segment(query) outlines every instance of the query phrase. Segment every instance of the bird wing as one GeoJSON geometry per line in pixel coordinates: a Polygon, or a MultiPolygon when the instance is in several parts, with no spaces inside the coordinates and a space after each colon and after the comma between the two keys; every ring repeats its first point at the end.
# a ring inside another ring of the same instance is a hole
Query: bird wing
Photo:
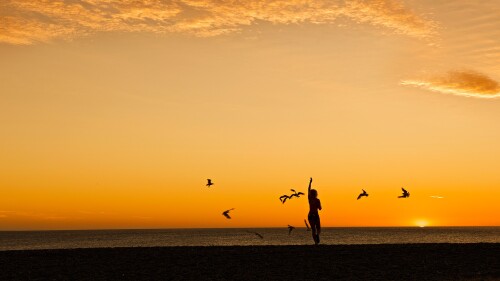
{"type": "Polygon", "coordinates": [[[222,213],[222,216],[223,214],[226,218],[231,219],[231,216],[230,218],[229,213],[230,211],[235,209],[236,208],[232,208],[228,210],[227,210],[222,213]]]}
{"type": "Polygon", "coordinates": [[[304,195],[304,193],[302,192],[298,192],[298,195],[304,195]]]}
{"type": "Polygon", "coordinates": [[[404,193],[407,193],[406,189],[402,188],[401,188],[404,193]]]}
{"type": "Polygon", "coordinates": [[[362,194],[359,194],[357,198],[358,201],[362,196],[362,194]]]}
{"type": "Polygon", "coordinates": [[[366,192],[363,188],[362,190],[365,195],[366,193],[366,192]]]}
{"type": "Polygon", "coordinates": [[[285,203],[286,200],[290,198],[291,197],[287,196],[283,199],[282,203],[285,203]]]}

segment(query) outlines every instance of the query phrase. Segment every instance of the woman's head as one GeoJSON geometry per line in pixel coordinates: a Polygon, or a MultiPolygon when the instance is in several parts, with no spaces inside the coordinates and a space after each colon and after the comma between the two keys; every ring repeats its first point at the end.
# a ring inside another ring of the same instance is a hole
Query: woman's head
{"type": "Polygon", "coordinates": [[[316,198],[317,198],[318,194],[317,190],[313,189],[311,189],[310,192],[311,197],[316,198]]]}

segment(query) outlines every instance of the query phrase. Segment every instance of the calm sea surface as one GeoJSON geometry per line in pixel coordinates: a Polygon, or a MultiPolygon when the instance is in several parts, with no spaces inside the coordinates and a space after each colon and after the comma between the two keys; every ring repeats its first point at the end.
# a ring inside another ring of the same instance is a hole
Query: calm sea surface
{"type": "MultiPolygon", "coordinates": [[[[312,244],[311,234],[303,228],[297,228],[289,236],[287,228],[258,228],[254,229],[171,229],[149,230],[95,230],[73,231],[18,231],[0,232],[0,250],[45,249],[82,248],[105,247],[140,247],[163,246],[219,246],[242,245],[297,245],[312,244]],[[247,231],[256,232],[262,235],[263,239],[247,231]]],[[[321,244],[374,244],[397,243],[477,243],[481,242],[500,243],[500,227],[409,227],[405,228],[322,228],[321,244]]]]}

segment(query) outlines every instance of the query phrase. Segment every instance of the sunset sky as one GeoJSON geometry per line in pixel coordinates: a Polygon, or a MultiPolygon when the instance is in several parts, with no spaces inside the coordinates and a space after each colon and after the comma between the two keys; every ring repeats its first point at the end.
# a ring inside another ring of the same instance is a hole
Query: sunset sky
{"type": "Polygon", "coordinates": [[[0,13],[0,230],[201,227],[261,227],[302,226],[308,211],[307,198],[294,199],[282,205],[278,198],[293,188],[306,193],[309,177],[313,177],[324,209],[320,212],[322,226],[437,226],[500,225],[500,11],[500,0],[483,1],[389,0],[346,1],[298,0],[252,1],[168,0],[1,0],[0,13]],[[403,185],[412,193],[409,199],[397,199],[403,185]],[[232,220],[225,219],[220,213],[233,207],[232,220]],[[363,187],[371,196],[355,200],[363,187]],[[216,184],[211,188],[205,187],[207,177],[216,184]]]}

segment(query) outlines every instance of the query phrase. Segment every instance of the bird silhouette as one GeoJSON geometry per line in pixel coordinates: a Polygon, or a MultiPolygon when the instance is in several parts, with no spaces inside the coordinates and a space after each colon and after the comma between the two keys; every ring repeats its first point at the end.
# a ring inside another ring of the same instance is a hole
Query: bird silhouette
{"type": "Polygon", "coordinates": [[[291,197],[287,195],[283,195],[279,197],[281,202],[284,203],[285,203],[286,200],[291,198],[291,197]]]}
{"type": "Polygon", "coordinates": [[[304,194],[303,192],[298,192],[293,189],[290,190],[295,193],[291,194],[292,195],[283,195],[280,197],[280,201],[283,203],[285,203],[287,199],[292,199],[293,197],[297,197],[298,199],[301,195],[305,195],[304,194]]]}
{"type": "Polygon", "coordinates": [[[306,231],[310,231],[311,230],[310,227],[307,222],[305,218],[304,221],[304,222],[306,226],[306,231]]]}
{"type": "Polygon", "coordinates": [[[291,189],[292,193],[293,191],[294,193],[290,195],[290,198],[295,196],[295,197],[299,198],[301,196],[299,195],[304,195],[304,193],[302,192],[298,192],[293,189],[291,189]]]}
{"type": "Polygon", "coordinates": [[[221,214],[224,216],[228,219],[231,219],[231,216],[230,218],[229,213],[230,211],[235,209],[236,208],[232,208],[230,209],[225,211],[221,214]]]}
{"type": "Polygon", "coordinates": [[[401,188],[403,192],[401,196],[398,196],[398,198],[406,198],[410,197],[410,193],[406,190],[407,189],[401,188]]]}
{"type": "Polygon", "coordinates": [[[363,192],[358,195],[357,200],[358,200],[363,197],[368,197],[369,195],[363,188],[362,190],[363,192]]]}
{"type": "Polygon", "coordinates": [[[260,238],[263,239],[264,237],[260,234],[256,232],[248,231],[246,232],[253,234],[254,234],[260,238]]]}
{"type": "Polygon", "coordinates": [[[291,232],[296,228],[294,226],[288,225],[289,233],[290,236],[291,232]]]}
{"type": "Polygon", "coordinates": [[[211,179],[207,179],[207,184],[206,185],[207,187],[211,187],[213,184],[211,179]]]}

